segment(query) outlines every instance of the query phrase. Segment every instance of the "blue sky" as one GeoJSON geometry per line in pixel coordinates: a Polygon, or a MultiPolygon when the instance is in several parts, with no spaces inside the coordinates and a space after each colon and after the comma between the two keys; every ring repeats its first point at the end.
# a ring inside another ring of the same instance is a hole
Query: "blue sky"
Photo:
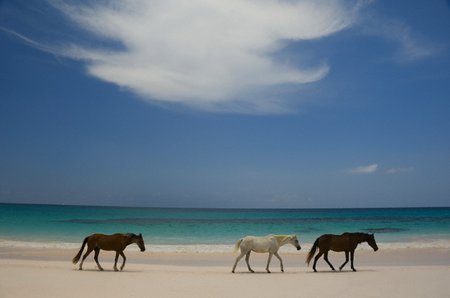
{"type": "Polygon", "coordinates": [[[192,0],[187,6],[178,1],[97,1],[95,5],[82,1],[33,1],[0,1],[0,202],[179,207],[302,208],[351,207],[450,206],[450,3],[445,1],[233,1],[212,3],[192,0]]]}

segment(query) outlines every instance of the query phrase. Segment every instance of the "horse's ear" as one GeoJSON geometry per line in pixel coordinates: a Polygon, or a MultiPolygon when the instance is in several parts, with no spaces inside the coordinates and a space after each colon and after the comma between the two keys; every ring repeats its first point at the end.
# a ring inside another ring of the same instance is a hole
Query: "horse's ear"
{"type": "Polygon", "coordinates": [[[139,237],[142,238],[142,234],[140,232],[139,237]]]}

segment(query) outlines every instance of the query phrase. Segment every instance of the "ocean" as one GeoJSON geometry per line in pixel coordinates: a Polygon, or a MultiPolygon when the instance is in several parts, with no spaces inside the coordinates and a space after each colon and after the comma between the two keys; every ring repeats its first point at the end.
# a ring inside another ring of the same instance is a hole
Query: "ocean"
{"type": "Polygon", "coordinates": [[[165,251],[178,252],[230,252],[236,240],[248,235],[287,234],[297,234],[302,246],[307,248],[319,236],[326,233],[339,234],[346,232],[361,232],[374,233],[379,247],[433,247],[450,248],[450,208],[400,208],[366,209],[198,209],[103,207],[17,204],[0,204],[0,246],[70,248],[78,248],[85,236],[94,233],[103,233],[108,234],[120,232],[142,233],[147,247],[150,251],[161,252],[165,251]]]}

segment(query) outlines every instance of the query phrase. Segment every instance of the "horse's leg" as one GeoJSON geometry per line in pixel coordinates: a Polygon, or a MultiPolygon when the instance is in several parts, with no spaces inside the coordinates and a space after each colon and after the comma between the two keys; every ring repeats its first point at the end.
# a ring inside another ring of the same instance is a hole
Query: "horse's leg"
{"type": "Polygon", "coordinates": [[[253,273],[254,273],[254,269],[253,271],[251,267],[250,268],[249,260],[251,251],[247,252],[245,260],[249,271],[253,273]]]}
{"type": "Polygon", "coordinates": [[[326,261],[333,271],[335,271],[335,269],[331,263],[329,262],[328,257],[328,252],[327,250],[324,254],[324,260],[326,261]]]}
{"type": "Polygon", "coordinates": [[[88,245],[88,248],[85,254],[84,254],[79,266],[79,270],[82,270],[82,266],[84,261],[87,257],[94,249],[93,247],[89,247],[88,245]]]}
{"type": "Polygon", "coordinates": [[[319,252],[315,258],[314,260],[313,267],[314,272],[317,272],[316,268],[316,264],[318,260],[323,254],[323,252],[319,250],[319,252]]]}
{"type": "Polygon", "coordinates": [[[273,253],[269,252],[269,255],[267,263],[266,270],[268,273],[271,273],[269,269],[270,262],[272,257],[273,253]]]}
{"type": "Polygon", "coordinates": [[[274,255],[279,259],[281,268],[281,272],[284,272],[283,263],[282,259],[279,255],[278,252],[275,252],[274,255]]]}
{"type": "Polygon", "coordinates": [[[115,261],[114,266],[114,271],[118,272],[116,271],[118,271],[117,267],[117,263],[119,255],[119,253],[120,252],[116,251],[115,261]]]}
{"type": "Polygon", "coordinates": [[[349,259],[349,251],[345,251],[346,260],[345,261],[340,267],[339,270],[341,271],[346,264],[348,263],[349,259]]]}
{"type": "Polygon", "coordinates": [[[235,263],[233,267],[232,272],[233,274],[235,271],[235,267],[236,269],[237,264],[242,258],[246,253],[244,253],[241,249],[241,254],[237,257],[235,263]]]}
{"type": "Polygon", "coordinates": [[[100,252],[100,248],[97,247],[96,246],[95,251],[94,259],[97,264],[98,268],[102,271],[103,271],[103,269],[100,264],[98,260],[99,252],[100,252]]]}
{"type": "Polygon", "coordinates": [[[357,271],[356,270],[354,267],[354,252],[355,252],[353,249],[351,252],[350,250],[351,264],[351,268],[353,271],[357,271]]]}
{"type": "Polygon", "coordinates": [[[123,263],[120,269],[122,271],[125,265],[126,259],[125,255],[124,255],[123,251],[119,253],[121,254],[119,255],[121,255],[123,259],[123,263]]]}

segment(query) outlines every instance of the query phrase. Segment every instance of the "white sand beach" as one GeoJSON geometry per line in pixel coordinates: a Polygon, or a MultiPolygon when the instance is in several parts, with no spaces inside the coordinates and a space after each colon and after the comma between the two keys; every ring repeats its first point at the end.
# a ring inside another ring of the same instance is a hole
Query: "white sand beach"
{"type": "MultiPolygon", "coordinates": [[[[1,247],[0,252],[0,297],[174,297],[420,297],[448,297],[450,290],[450,249],[396,249],[380,250],[375,253],[368,250],[358,250],[355,259],[356,272],[351,272],[348,266],[341,272],[332,272],[321,259],[318,264],[318,272],[314,273],[304,262],[307,251],[295,253],[279,251],[285,262],[285,273],[280,273],[278,260],[273,259],[271,264],[272,274],[265,273],[264,269],[267,255],[253,253],[250,261],[256,274],[248,273],[243,259],[239,264],[234,275],[230,271],[235,258],[235,254],[193,253],[152,253],[150,249],[143,253],[132,251],[125,251],[128,259],[123,273],[112,271],[114,254],[110,252],[101,252],[100,262],[106,271],[98,271],[91,256],[84,262],[84,271],[79,271],[77,266],[71,263],[71,259],[77,251],[68,249],[42,249],[1,247]]],[[[336,265],[341,264],[344,258],[343,254],[330,253],[330,261],[336,265]]]]}

